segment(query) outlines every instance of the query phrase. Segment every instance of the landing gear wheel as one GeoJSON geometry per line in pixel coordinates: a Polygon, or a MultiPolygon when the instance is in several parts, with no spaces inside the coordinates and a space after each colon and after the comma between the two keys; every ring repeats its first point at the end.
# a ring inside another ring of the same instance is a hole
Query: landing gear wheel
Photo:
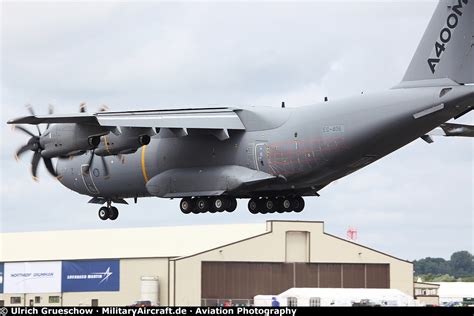
{"type": "Polygon", "coordinates": [[[98,214],[100,219],[103,220],[107,220],[109,217],[109,208],[105,207],[101,207],[99,210],[98,214]]]}
{"type": "Polygon", "coordinates": [[[118,218],[119,214],[118,209],[115,207],[111,206],[108,211],[108,218],[111,220],[116,220],[118,218]]]}
{"type": "Polygon", "coordinates": [[[276,208],[276,212],[278,213],[282,213],[286,212],[286,208],[291,204],[288,200],[287,198],[283,197],[277,197],[275,200],[276,208]],[[286,200],[286,204],[285,202],[286,200]]]}
{"type": "Polygon", "coordinates": [[[265,212],[268,213],[274,213],[276,210],[276,206],[275,199],[269,198],[265,200],[264,201],[264,206],[263,210],[267,211],[265,212]]]}
{"type": "Polygon", "coordinates": [[[182,213],[187,214],[191,213],[194,207],[193,199],[189,198],[183,198],[180,203],[180,208],[182,213]]]}
{"type": "Polygon", "coordinates": [[[284,198],[281,199],[279,207],[282,211],[283,212],[291,212],[292,210],[292,199],[284,197],[284,198]]]}
{"type": "Polygon", "coordinates": [[[234,212],[236,210],[237,206],[237,200],[234,198],[229,198],[229,205],[226,209],[227,212],[234,212]]]}
{"type": "Polygon", "coordinates": [[[211,199],[212,203],[212,204],[210,209],[211,213],[218,212],[222,212],[225,210],[228,203],[227,199],[223,197],[215,197],[211,199]]]}
{"type": "Polygon", "coordinates": [[[254,198],[251,198],[248,203],[248,211],[249,209],[250,213],[255,214],[259,213],[259,203],[258,199],[254,198]]]}
{"type": "Polygon", "coordinates": [[[293,205],[292,210],[297,213],[302,212],[305,206],[305,203],[303,198],[299,196],[292,199],[293,205]]]}
{"type": "Polygon", "coordinates": [[[208,198],[202,197],[197,199],[195,208],[198,212],[199,213],[203,213],[208,212],[210,208],[210,204],[208,198]]]}

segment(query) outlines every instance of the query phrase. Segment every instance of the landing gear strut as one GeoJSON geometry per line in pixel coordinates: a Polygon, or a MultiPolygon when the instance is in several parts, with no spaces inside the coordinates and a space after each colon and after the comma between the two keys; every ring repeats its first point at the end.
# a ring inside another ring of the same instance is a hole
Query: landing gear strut
{"type": "Polygon", "coordinates": [[[235,211],[237,205],[237,201],[235,198],[226,196],[218,196],[216,197],[203,197],[183,198],[180,203],[180,208],[183,214],[187,214],[191,213],[196,214],[204,213],[208,212],[213,213],[226,211],[231,212],[235,211]]]}
{"type": "Polygon", "coordinates": [[[118,210],[116,207],[112,206],[110,201],[108,201],[107,204],[107,206],[101,207],[99,210],[98,215],[101,220],[105,220],[109,219],[111,220],[115,220],[118,218],[119,214],[118,210]]]}
{"type": "Polygon", "coordinates": [[[255,214],[261,213],[262,214],[278,212],[278,213],[291,212],[295,212],[300,213],[304,208],[305,204],[304,199],[300,196],[288,197],[282,196],[284,197],[264,197],[252,198],[249,200],[248,207],[250,213],[255,214]]]}

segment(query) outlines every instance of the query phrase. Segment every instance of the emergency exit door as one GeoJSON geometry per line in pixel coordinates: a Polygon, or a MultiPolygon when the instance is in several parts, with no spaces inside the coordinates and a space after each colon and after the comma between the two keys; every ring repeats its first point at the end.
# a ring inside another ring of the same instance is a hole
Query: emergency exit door
{"type": "Polygon", "coordinates": [[[269,147],[267,141],[258,141],[255,143],[254,154],[256,168],[257,170],[265,172],[270,173],[269,158],[269,147]]]}

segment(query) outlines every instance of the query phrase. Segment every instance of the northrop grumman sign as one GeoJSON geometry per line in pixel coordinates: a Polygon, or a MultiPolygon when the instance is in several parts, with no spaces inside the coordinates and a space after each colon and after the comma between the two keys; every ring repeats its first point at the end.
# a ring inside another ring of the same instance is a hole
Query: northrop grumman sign
{"type": "Polygon", "coordinates": [[[119,291],[120,279],[120,274],[119,272],[120,264],[119,260],[82,260],[78,261],[62,261],[62,292],[77,292],[100,291],[119,291]]]}
{"type": "Polygon", "coordinates": [[[61,261],[55,261],[51,262],[38,262],[16,263],[4,263],[3,284],[3,289],[5,293],[56,293],[61,292],[61,261]]]}

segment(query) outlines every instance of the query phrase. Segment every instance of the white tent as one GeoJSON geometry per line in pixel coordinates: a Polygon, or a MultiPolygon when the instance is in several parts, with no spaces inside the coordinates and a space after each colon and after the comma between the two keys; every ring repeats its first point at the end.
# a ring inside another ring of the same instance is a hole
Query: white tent
{"type": "Polygon", "coordinates": [[[288,306],[291,301],[296,301],[297,306],[352,306],[353,303],[358,303],[362,300],[374,304],[382,306],[414,306],[418,304],[412,297],[396,289],[368,289],[362,288],[358,289],[338,288],[292,288],[278,295],[259,295],[255,296],[254,301],[255,306],[271,306],[273,296],[279,301],[280,306],[288,306]]]}
{"type": "Polygon", "coordinates": [[[438,293],[440,299],[440,303],[457,302],[462,302],[463,298],[474,297],[474,282],[430,282],[432,283],[440,285],[438,293]]]}

